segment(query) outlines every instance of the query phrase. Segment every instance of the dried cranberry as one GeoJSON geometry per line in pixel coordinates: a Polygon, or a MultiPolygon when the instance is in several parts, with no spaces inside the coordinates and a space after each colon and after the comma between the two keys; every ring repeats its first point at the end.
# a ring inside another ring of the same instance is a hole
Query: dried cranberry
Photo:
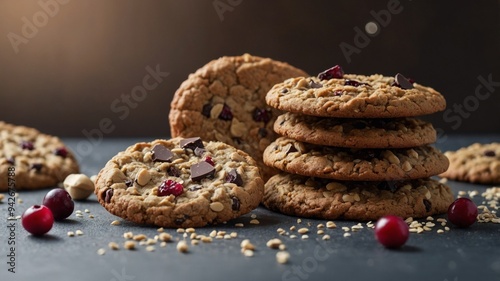
{"type": "Polygon", "coordinates": [[[171,195],[178,196],[182,194],[183,192],[183,185],[179,183],[172,180],[166,180],[161,183],[161,184],[158,189],[158,196],[166,196],[171,195]]]}
{"type": "Polygon", "coordinates": [[[390,215],[380,218],[377,222],[375,228],[375,235],[377,240],[383,245],[388,248],[399,248],[405,244],[409,237],[409,229],[408,225],[402,218],[395,216],[390,215]]]}
{"type": "Polygon", "coordinates": [[[54,154],[63,158],[66,158],[68,154],[68,152],[66,148],[64,147],[60,147],[62,148],[58,148],[54,150],[54,154]]]}
{"type": "Polygon", "coordinates": [[[318,78],[321,80],[327,80],[335,78],[337,78],[339,79],[343,77],[344,73],[341,67],[342,66],[336,65],[335,66],[324,71],[318,74],[318,78]]]}
{"type": "Polygon", "coordinates": [[[202,109],[202,115],[203,115],[208,118],[210,118],[210,114],[212,107],[212,105],[210,104],[205,104],[202,109]]]}
{"type": "Polygon", "coordinates": [[[220,114],[218,118],[222,120],[224,120],[229,121],[233,119],[233,115],[231,111],[230,107],[225,104],[224,105],[220,114]]]}
{"type": "Polygon", "coordinates": [[[215,163],[214,163],[212,158],[209,156],[208,156],[203,160],[213,166],[215,166],[215,163]]]}
{"type": "Polygon", "coordinates": [[[270,121],[272,117],[272,111],[268,109],[262,109],[256,108],[253,112],[253,120],[257,122],[262,122],[266,123],[270,121]]]}
{"type": "Polygon", "coordinates": [[[467,227],[475,223],[478,214],[478,210],[476,205],[468,198],[458,198],[450,205],[447,212],[448,218],[453,224],[459,227],[467,227]]]}
{"type": "Polygon", "coordinates": [[[28,141],[22,141],[21,144],[21,148],[27,150],[33,150],[34,148],[34,146],[32,142],[28,141]]]}
{"type": "Polygon", "coordinates": [[[368,85],[367,83],[363,83],[355,80],[346,79],[344,85],[358,87],[362,85],[368,85]]]}

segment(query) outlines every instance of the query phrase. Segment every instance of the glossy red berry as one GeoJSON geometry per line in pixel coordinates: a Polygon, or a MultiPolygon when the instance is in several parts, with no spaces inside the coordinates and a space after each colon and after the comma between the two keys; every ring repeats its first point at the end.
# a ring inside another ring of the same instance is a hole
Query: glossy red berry
{"type": "Polygon", "coordinates": [[[449,206],[447,214],[448,216],[448,220],[455,225],[459,227],[467,227],[473,224],[476,220],[478,215],[478,211],[477,207],[471,199],[467,198],[458,198],[449,206]]]}
{"type": "Polygon", "coordinates": [[[53,215],[50,209],[45,206],[41,205],[34,205],[26,210],[22,215],[21,220],[23,227],[29,232],[34,235],[39,236],[44,234],[48,232],[52,228],[54,221],[53,215]]]}
{"type": "Polygon", "coordinates": [[[161,184],[158,189],[158,196],[167,196],[173,194],[171,195],[177,196],[181,195],[183,192],[183,185],[175,181],[171,180],[166,180],[161,183],[161,184]]]}
{"type": "Polygon", "coordinates": [[[47,193],[43,199],[43,205],[47,207],[51,210],[55,220],[62,220],[68,217],[73,213],[74,207],[74,202],[71,197],[69,193],[65,190],[61,188],[56,188],[51,190],[47,193]]]}
{"type": "Polygon", "coordinates": [[[401,218],[397,216],[388,215],[383,217],[378,220],[375,226],[375,235],[378,241],[383,245],[388,248],[397,248],[403,246],[409,238],[409,228],[407,223],[401,218]]]}
{"type": "Polygon", "coordinates": [[[324,71],[318,74],[318,78],[321,80],[327,80],[335,78],[339,79],[343,77],[344,73],[341,67],[342,66],[336,65],[335,66],[324,71]]]}

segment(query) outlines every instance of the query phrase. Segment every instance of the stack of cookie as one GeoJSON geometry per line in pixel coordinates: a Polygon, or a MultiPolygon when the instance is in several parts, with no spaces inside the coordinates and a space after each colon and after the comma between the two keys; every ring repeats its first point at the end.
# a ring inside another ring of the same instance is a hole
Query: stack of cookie
{"type": "Polygon", "coordinates": [[[314,77],[304,77],[292,78],[274,86],[266,96],[266,102],[271,106],[287,112],[277,118],[273,128],[281,136],[268,146],[263,155],[264,164],[284,171],[274,176],[266,183],[263,203],[269,209],[296,216],[329,219],[376,220],[382,216],[391,214],[403,217],[423,217],[445,212],[454,199],[450,188],[429,177],[445,172],[449,164],[448,159],[430,144],[436,141],[436,133],[432,125],[414,117],[444,110],[446,104],[443,96],[433,89],[419,85],[399,74],[394,77],[375,75],[368,76],[345,74],[338,65],[314,77]]]}

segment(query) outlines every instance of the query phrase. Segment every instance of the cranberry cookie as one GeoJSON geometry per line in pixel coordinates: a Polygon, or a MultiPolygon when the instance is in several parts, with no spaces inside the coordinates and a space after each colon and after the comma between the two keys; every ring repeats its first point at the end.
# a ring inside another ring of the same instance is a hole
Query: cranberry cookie
{"type": "Polygon", "coordinates": [[[112,214],[137,223],[154,225],[164,227],[196,227],[225,222],[249,212],[258,206],[262,198],[264,184],[255,161],[246,153],[221,142],[204,142],[199,138],[175,138],[168,140],[158,140],[148,143],[138,143],[129,147],[112,158],[98,174],[95,192],[100,203],[112,214]]]}
{"type": "Polygon", "coordinates": [[[267,145],[277,137],[272,128],[273,124],[280,112],[268,106],[265,101],[265,96],[272,86],[289,78],[307,75],[304,71],[282,62],[246,54],[242,56],[230,57],[222,57],[207,64],[192,74],[182,84],[174,95],[169,115],[170,128],[172,137],[191,137],[198,136],[208,141],[221,141],[246,152],[256,160],[265,179],[266,179],[276,172],[262,163],[262,154],[267,145]]]}
{"type": "Polygon", "coordinates": [[[467,147],[464,147],[456,151],[448,151],[444,153],[450,159],[450,168],[439,176],[454,180],[486,184],[500,184],[500,143],[494,142],[493,143],[485,144],[475,143],[467,147]]]}
{"type": "Polygon", "coordinates": [[[433,176],[444,172],[449,167],[448,159],[436,149],[430,146],[425,146],[402,149],[354,149],[315,145],[301,142],[284,137],[280,137],[272,143],[264,152],[264,163],[286,172],[308,176],[337,179],[337,180],[370,181],[400,180],[421,178],[433,176]]]}
{"type": "Polygon", "coordinates": [[[436,142],[436,131],[431,124],[422,120],[414,118],[370,119],[353,119],[331,118],[310,116],[299,114],[288,113],[278,116],[274,126],[274,131],[281,135],[304,142],[321,145],[356,148],[403,148],[420,146],[436,142]]]}
{"type": "Polygon", "coordinates": [[[7,179],[8,172],[14,168],[15,190],[38,189],[56,186],[60,182],[64,181],[67,175],[79,172],[79,166],[73,154],[59,138],[42,133],[33,128],[22,126],[17,126],[0,121],[0,191],[7,191],[9,186],[7,179]]]}
{"type": "Polygon", "coordinates": [[[322,219],[341,219],[366,221],[371,220],[376,220],[385,215],[396,215],[404,218],[411,217],[418,218],[445,213],[454,199],[453,195],[449,187],[432,179],[420,179],[408,181],[392,182],[343,182],[283,173],[273,176],[265,185],[263,204],[271,210],[280,212],[289,215],[322,219]]]}
{"type": "Polygon", "coordinates": [[[281,83],[274,85],[267,95],[266,100],[269,105],[280,110],[308,115],[328,117],[355,118],[391,118],[416,116],[434,113],[445,109],[446,102],[443,96],[435,90],[412,82],[399,73],[394,77],[387,77],[377,74],[369,76],[349,74],[344,74],[340,67],[336,66],[322,73],[316,77],[297,77],[288,79],[281,83]]]}

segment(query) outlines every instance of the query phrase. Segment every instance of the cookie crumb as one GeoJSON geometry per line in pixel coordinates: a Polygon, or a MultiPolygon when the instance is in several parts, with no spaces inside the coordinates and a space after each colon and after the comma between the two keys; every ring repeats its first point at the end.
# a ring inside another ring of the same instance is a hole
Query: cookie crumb
{"type": "Polygon", "coordinates": [[[345,237],[347,237],[351,236],[351,233],[347,232],[346,233],[345,232],[343,236],[345,237]]]}
{"type": "Polygon", "coordinates": [[[299,234],[304,234],[309,232],[309,229],[307,228],[300,228],[298,231],[299,234]]]}
{"type": "Polygon", "coordinates": [[[236,232],[231,232],[230,234],[231,238],[237,238],[238,237],[238,233],[236,232]]]}
{"type": "Polygon", "coordinates": [[[132,232],[125,232],[123,235],[124,238],[127,239],[132,239],[134,235],[133,234],[132,232]]]}
{"type": "Polygon", "coordinates": [[[244,256],[249,257],[255,256],[254,255],[254,251],[249,249],[246,249],[242,251],[244,255],[244,256]]]}
{"type": "Polygon", "coordinates": [[[255,246],[251,243],[249,239],[244,239],[240,244],[240,245],[243,251],[244,250],[250,250],[254,251],[255,250],[255,246]]]}
{"type": "Polygon", "coordinates": [[[181,228],[179,228],[175,231],[178,233],[184,233],[185,231],[185,229],[181,228]]]}
{"type": "Polygon", "coordinates": [[[286,264],[288,261],[290,257],[290,254],[288,252],[284,251],[280,251],[276,253],[276,258],[278,263],[282,264],[286,264]]]}
{"type": "Polygon", "coordinates": [[[236,222],[235,227],[244,227],[244,224],[242,223],[237,223],[236,222]]]}
{"type": "Polygon", "coordinates": [[[147,238],[147,236],[143,234],[137,234],[139,235],[134,235],[132,239],[136,241],[140,241],[148,239],[147,238]]]}
{"type": "Polygon", "coordinates": [[[116,220],[113,221],[109,224],[115,226],[116,226],[121,224],[120,221],[116,220]]]}
{"type": "Polygon", "coordinates": [[[199,244],[199,240],[191,240],[191,244],[194,246],[198,245],[199,244]]]}
{"type": "Polygon", "coordinates": [[[75,233],[77,236],[82,236],[83,234],[84,233],[80,230],[76,230],[75,233]]]}
{"type": "Polygon", "coordinates": [[[299,224],[303,221],[300,219],[301,218],[297,219],[297,223],[299,224]]]}
{"type": "Polygon", "coordinates": [[[202,236],[201,239],[202,242],[205,243],[211,243],[213,241],[212,237],[206,236],[202,236]]]}
{"type": "Polygon", "coordinates": [[[72,231],[68,231],[67,234],[68,237],[74,237],[75,235],[76,234],[72,231]]]}
{"type": "Polygon", "coordinates": [[[301,236],[301,239],[304,240],[308,239],[310,237],[306,234],[305,234],[301,236]]]}
{"type": "Polygon", "coordinates": [[[270,240],[266,243],[266,246],[272,249],[278,249],[279,247],[282,243],[283,242],[279,239],[275,238],[270,240]]]}
{"type": "Polygon", "coordinates": [[[330,235],[327,234],[323,236],[322,239],[323,240],[330,240],[330,235]]]}
{"type": "Polygon", "coordinates": [[[256,225],[260,224],[260,221],[256,219],[252,219],[249,223],[251,224],[255,224],[256,225]]]}
{"type": "Polygon", "coordinates": [[[146,251],[151,252],[155,251],[155,247],[153,246],[147,246],[146,249],[146,251]]]}
{"type": "Polygon", "coordinates": [[[186,242],[187,241],[182,240],[180,241],[179,241],[176,247],[178,252],[183,253],[187,253],[188,251],[188,246],[186,242]]]}
{"type": "Polygon", "coordinates": [[[105,249],[101,248],[97,250],[97,254],[100,255],[104,255],[106,251],[105,249]]]}
{"type": "Polygon", "coordinates": [[[290,231],[295,231],[296,230],[296,226],[292,226],[288,229],[290,229],[290,231]]]}
{"type": "Polygon", "coordinates": [[[164,232],[164,228],[162,227],[161,227],[157,229],[157,232],[164,232]]]}
{"type": "Polygon", "coordinates": [[[317,228],[320,229],[324,229],[325,225],[321,223],[317,225],[317,228]]]}
{"type": "Polygon", "coordinates": [[[326,226],[327,228],[332,229],[337,227],[335,223],[332,221],[327,221],[326,226]]]}
{"type": "Polygon", "coordinates": [[[136,243],[133,241],[126,241],[124,244],[124,248],[128,250],[134,250],[136,246],[136,243]]]}
{"type": "Polygon", "coordinates": [[[319,235],[323,235],[324,234],[324,230],[320,229],[318,230],[317,231],[318,236],[319,235]]]}
{"type": "Polygon", "coordinates": [[[293,234],[291,235],[290,236],[291,239],[296,239],[297,237],[298,236],[293,234]]]}
{"type": "Polygon", "coordinates": [[[439,230],[438,228],[437,233],[440,234],[444,233],[444,230],[440,229],[439,230]]]}
{"type": "Polygon", "coordinates": [[[117,250],[119,249],[119,245],[117,243],[113,242],[109,242],[108,245],[108,247],[112,250],[117,250]]]}

